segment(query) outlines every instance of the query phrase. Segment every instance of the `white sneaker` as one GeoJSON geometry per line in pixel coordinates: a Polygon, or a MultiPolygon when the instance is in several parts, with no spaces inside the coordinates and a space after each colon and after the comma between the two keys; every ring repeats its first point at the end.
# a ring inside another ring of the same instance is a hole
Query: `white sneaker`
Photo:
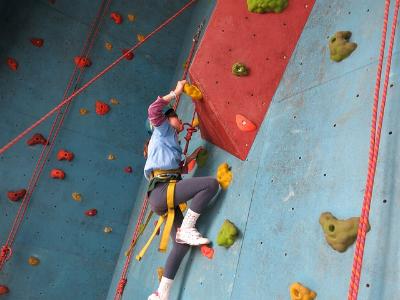
{"type": "Polygon", "coordinates": [[[205,238],[198,232],[196,228],[178,228],[176,236],[176,242],[180,244],[187,244],[193,246],[197,246],[207,244],[211,243],[209,239],[205,238]]]}
{"type": "Polygon", "coordinates": [[[159,298],[158,292],[155,292],[149,296],[148,299],[149,300],[161,300],[160,296],[159,298]]]}

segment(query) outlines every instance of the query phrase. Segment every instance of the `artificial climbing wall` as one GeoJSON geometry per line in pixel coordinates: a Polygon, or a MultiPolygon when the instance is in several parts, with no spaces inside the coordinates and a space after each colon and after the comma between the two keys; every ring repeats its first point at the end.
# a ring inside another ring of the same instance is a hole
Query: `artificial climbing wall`
{"type": "MultiPolygon", "coordinates": [[[[172,299],[289,299],[289,285],[296,280],[316,291],[319,299],[333,300],[346,298],[354,247],[340,254],[326,244],[318,219],[322,212],[330,211],[339,218],[355,217],[360,211],[367,167],[370,116],[384,5],[376,1],[317,0],[247,159],[242,161],[207,143],[210,156],[205,167],[195,169],[193,176],[214,175],[219,164],[226,161],[231,165],[234,176],[231,186],[219,196],[218,200],[200,220],[199,229],[214,241],[224,219],[229,218],[241,231],[238,241],[228,250],[215,245],[214,260],[207,260],[196,248],[187,256],[176,278],[172,299]],[[359,48],[348,58],[339,64],[329,60],[328,37],[338,30],[351,30],[359,48]]],[[[27,216],[16,241],[13,256],[0,273],[0,283],[9,286],[11,292],[3,299],[113,299],[114,294],[141,203],[144,191],[142,147],[146,132],[143,125],[147,106],[155,95],[167,92],[181,75],[182,65],[189,50],[192,36],[201,20],[211,14],[215,1],[201,0],[189,11],[137,52],[133,62],[124,61],[75,101],[57,142],[56,150],[62,147],[73,151],[77,157],[71,162],[57,162],[53,154],[34,195],[27,216]],[[118,98],[120,105],[111,105],[111,113],[101,118],[95,114],[94,103],[97,98],[109,103],[110,98],[118,98]],[[63,168],[67,175],[63,182],[51,180],[48,174],[53,167],[63,168]],[[41,263],[34,268],[26,262],[30,256],[37,256],[41,263]],[[84,212],[92,207],[99,210],[95,217],[85,217],[84,212]],[[81,192],[82,202],[73,202],[71,192],[81,192]],[[107,235],[103,233],[104,226],[112,226],[113,232],[107,235]],[[90,112],[84,117],[78,113],[85,106],[90,112]],[[124,167],[133,166],[133,174],[124,173],[124,167]],[[110,152],[116,156],[116,160],[106,160],[110,152]]],[[[1,126],[0,141],[4,144],[60,100],[73,67],[72,59],[81,48],[86,33],[100,1],[31,1],[22,4],[5,1],[0,2],[1,26],[0,54],[3,62],[0,66],[1,126]],[[20,63],[17,73],[11,72],[4,63],[7,56],[14,56],[20,63]],[[33,36],[44,37],[44,48],[33,48],[28,40],[33,36]]],[[[370,220],[372,228],[368,235],[359,300],[395,299],[399,293],[398,235],[399,193],[397,179],[398,111],[398,48],[396,43],[375,191],[370,220]]],[[[113,60],[121,49],[135,43],[136,33],[146,33],[179,8],[184,1],[112,1],[110,11],[118,11],[124,16],[124,23],[117,26],[107,17],[93,50],[92,65],[85,74],[85,80],[113,60]],[[139,16],[133,24],[125,22],[128,12],[139,16]],[[103,48],[107,40],[115,46],[110,53],[103,48]]],[[[2,157],[0,171],[0,238],[4,241],[18,204],[10,202],[6,196],[8,190],[26,186],[40,149],[36,147],[28,148],[23,140],[2,157]]],[[[156,268],[165,263],[165,255],[156,252],[155,244],[142,262],[131,263],[123,299],[145,299],[157,286],[156,268]]],[[[185,121],[190,120],[193,107],[185,96],[180,109],[185,121]]],[[[46,135],[51,124],[50,120],[36,130],[46,135]]],[[[191,148],[204,144],[196,134],[191,148]]]]}

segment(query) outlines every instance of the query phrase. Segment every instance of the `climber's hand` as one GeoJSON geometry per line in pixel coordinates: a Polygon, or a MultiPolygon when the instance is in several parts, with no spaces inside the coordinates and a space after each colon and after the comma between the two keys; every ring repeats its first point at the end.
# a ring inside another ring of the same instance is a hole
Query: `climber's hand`
{"type": "Polygon", "coordinates": [[[186,164],[187,164],[196,159],[200,151],[204,150],[204,148],[200,146],[201,147],[196,148],[196,149],[192,154],[188,156],[186,160],[186,164]]]}
{"type": "Polygon", "coordinates": [[[178,81],[177,85],[174,91],[176,94],[178,96],[182,94],[184,85],[186,84],[186,80],[180,80],[182,81],[178,81]]]}

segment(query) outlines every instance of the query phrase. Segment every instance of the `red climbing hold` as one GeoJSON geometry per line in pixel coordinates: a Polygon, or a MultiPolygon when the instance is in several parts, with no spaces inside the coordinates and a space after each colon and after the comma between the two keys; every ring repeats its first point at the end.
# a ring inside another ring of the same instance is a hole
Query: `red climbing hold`
{"type": "Polygon", "coordinates": [[[33,46],[34,44],[34,46],[39,48],[42,47],[44,44],[44,40],[41,38],[31,38],[30,40],[33,46]]]}
{"type": "Polygon", "coordinates": [[[112,12],[110,16],[111,19],[117,24],[121,24],[122,22],[122,17],[119,13],[115,12],[112,12]]]}
{"type": "Polygon", "coordinates": [[[47,145],[48,143],[48,142],[41,133],[35,133],[27,142],[27,143],[29,146],[33,146],[38,144],[47,145]]]}
{"type": "Polygon", "coordinates": [[[132,60],[134,58],[134,54],[133,52],[129,52],[128,54],[129,49],[123,49],[122,52],[124,55],[127,61],[128,60],[132,60]]]}
{"type": "Polygon", "coordinates": [[[27,192],[26,189],[21,189],[17,191],[9,191],[7,194],[9,200],[13,201],[17,201],[21,199],[25,196],[26,192],[27,192]]]}
{"type": "Polygon", "coordinates": [[[9,293],[9,289],[8,287],[4,285],[0,285],[0,295],[4,295],[9,293]]]}
{"type": "Polygon", "coordinates": [[[93,216],[97,215],[97,209],[92,208],[94,209],[90,209],[85,212],[85,215],[88,216],[93,216]]]}
{"type": "Polygon", "coordinates": [[[256,130],[256,125],[249,120],[247,118],[240,114],[237,114],[236,117],[236,123],[238,127],[241,131],[248,132],[256,130]]]}
{"type": "Polygon", "coordinates": [[[76,56],[74,59],[75,65],[79,68],[83,68],[91,66],[92,63],[91,62],[89,58],[81,56],[76,56]]]}
{"type": "Polygon", "coordinates": [[[11,57],[8,57],[7,59],[7,63],[10,69],[14,71],[16,71],[18,68],[18,62],[16,61],[17,60],[11,57]]]}
{"type": "Polygon", "coordinates": [[[208,258],[208,259],[212,259],[214,255],[214,250],[213,248],[208,246],[209,245],[202,245],[200,248],[202,255],[208,258]]]}
{"type": "Polygon", "coordinates": [[[57,159],[61,161],[62,160],[72,161],[74,157],[74,154],[72,152],[65,150],[61,149],[61,151],[60,149],[57,155],[57,159]]]}
{"type": "Polygon", "coordinates": [[[196,164],[196,160],[192,160],[188,165],[188,172],[191,172],[194,168],[196,164]]]}
{"type": "Polygon", "coordinates": [[[133,171],[132,167],[130,166],[128,166],[124,168],[124,171],[127,173],[132,173],[133,171]]]}
{"type": "Polygon", "coordinates": [[[100,115],[104,115],[108,113],[110,111],[110,107],[107,103],[100,101],[96,101],[96,114],[100,115]]]}
{"type": "Polygon", "coordinates": [[[51,178],[56,179],[58,179],[63,180],[65,177],[65,172],[60,169],[53,169],[50,174],[51,178]]]}

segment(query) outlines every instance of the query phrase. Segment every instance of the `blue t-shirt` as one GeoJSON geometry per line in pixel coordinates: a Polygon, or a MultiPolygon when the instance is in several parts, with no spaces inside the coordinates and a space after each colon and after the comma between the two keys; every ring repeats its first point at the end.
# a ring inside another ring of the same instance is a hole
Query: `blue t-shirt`
{"type": "Polygon", "coordinates": [[[160,169],[164,170],[175,169],[179,168],[180,166],[182,155],[182,150],[179,144],[178,137],[175,129],[166,120],[159,126],[155,127],[148,146],[148,155],[145,166],[144,171],[145,176],[148,180],[152,170],[160,169]]]}

